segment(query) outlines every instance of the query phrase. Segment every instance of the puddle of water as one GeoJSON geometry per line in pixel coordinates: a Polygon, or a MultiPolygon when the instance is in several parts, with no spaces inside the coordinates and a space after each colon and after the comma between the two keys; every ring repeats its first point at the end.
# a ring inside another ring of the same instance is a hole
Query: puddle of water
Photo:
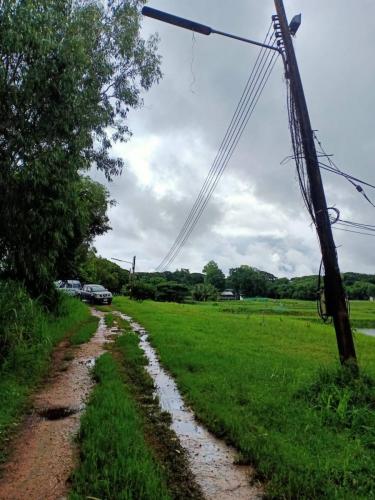
{"type": "Polygon", "coordinates": [[[234,465],[237,457],[236,451],[214,436],[195,420],[193,412],[186,407],[173,379],[160,365],[155,351],[148,341],[148,335],[145,329],[126,315],[120,314],[123,319],[129,322],[133,331],[139,334],[140,340],[140,345],[148,359],[149,363],[146,368],[154,381],[161,408],[170,413],[172,420],[171,428],[175,431],[183,447],[187,450],[191,469],[206,498],[214,500],[248,500],[262,497],[262,490],[249,484],[253,470],[249,466],[234,465]]]}
{"type": "Polygon", "coordinates": [[[46,408],[38,411],[39,416],[48,420],[57,420],[66,418],[83,410],[84,405],[80,405],[79,407],[56,407],[46,408]]]}
{"type": "Polygon", "coordinates": [[[370,329],[358,328],[357,331],[358,332],[366,335],[375,337],[375,329],[370,329]]]}

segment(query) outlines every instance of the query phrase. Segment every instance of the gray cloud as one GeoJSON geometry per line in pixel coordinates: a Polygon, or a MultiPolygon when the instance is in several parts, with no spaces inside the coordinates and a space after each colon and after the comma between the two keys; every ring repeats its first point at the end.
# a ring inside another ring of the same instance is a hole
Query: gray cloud
{"type": "MultiPolygon", "coordinates": [[[[95,244],[102,255],[124,257],[137,253],[141,269],[150,270],[160,262],[175,239],[199,191],[232,115],[257,54],[256,48],[212,35],[208,38],[197,34],[194,41],[190,32],[145,18],[144,31],[146,35],[158,30],[161,37],[160,51],[163,57],[164,79],[146,95],[144,108],[131,113],[128,121],[135,135],[129,143],[116,147],[114,151],[128,161],[129,168],[108,187],[119,204],[111,210],[112,232],[98,239],[95,244]]],[[[293,162],[280,166],[281,160],[291,152],[287,118],[283,69],[280,60],[214,196],[184,249],[172,267],[186,267],[200,271],[206,261],[214,257],[224,269],[245,263],[259,267],[279,275],[293,275],[316,272],[319,264],[319,248],[300,195],[293,162]]],[[[372,125],[375,106],[372,20],[375,14],[375,3],[369,0],[355,1],[291,0],[285,2],[289,16],[302,11],[302,22],[295,44],[312,121],[327,150],[342,168],[356,176],[375,183],[373,164],[375,153],[372,125]]],[[[238,0],[234,3],[221,0],[151,0],[151,6],[199,21],[220,29],[261,40],[267,30],[274,7],[272,1],[238,0]]],[[[343,218],[372,224],[374,210],[345,179],[323,172],[328,204],[338,206],[343,218]]],[[[373,240],[369,237],[335,231],[342,270],[373,272],[373,240]]],[[[99,174],[93,173],[94,177],[104,180],[99,174]]]]}

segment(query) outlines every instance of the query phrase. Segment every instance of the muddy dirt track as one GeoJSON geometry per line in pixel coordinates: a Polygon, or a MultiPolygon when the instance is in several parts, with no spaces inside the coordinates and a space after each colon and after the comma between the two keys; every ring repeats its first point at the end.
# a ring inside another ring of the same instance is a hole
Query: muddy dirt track
{"type": "Polygon", "coordinates": [[[0,490],[0,500],[53,500],[64,498],[67,492],[69,476],[74,467],[76,456],[74,437],[79,428],[79,420],[89,393],[93,386],[90,371],[95,359],[104,352],[103,347],[107,340],[107,335],[113,335],[112,331],[106,329],[102,313],[96,311],[92,312],[101,318],[97,332],[88,343],[70,349],[66,341],[61,343],[54,352],[50,378],[40,392],[34,398],[32,412],[27,418],[20,432],[11,446],[13,450],[9,460],[1,471],[0,490]]]}
{"type": "MultiPolygon", "coordinates": [[[[69,477],[76,464],[77,454],[74,438],[79,428],[79,421],[89,394],[93,386],[90,370],[99,356],[104,352],[105,344],[112,341],[114,336],[118,332],[117,328],[106,328],[103,313],[93,310],[93,314],[100,318],[98,330],[89,342],[72,349],[67,341],[61,343],[54,352],[51,373],[48,381],[38,394],[34,397],[32,411],[25,421],[19,434],[9,446],[12,450],[9,460],[1,469],[0,490],[0,500],[54,500],[66,498],[69,488],[69,477]]],[[[188,454],[190,467],[207,500],[248,500],[262,498],[262,488],[250,485],[250,480],[253,473],[251,467],[235,465],[236,455],[235,450],[216,438],[203,427],[197,423],[192,412],[185,406],[174,381],[160,365],[155,352],[148,341],[146,331],[129,317],[119,314],[124,319],[130,322],[132,329],[139,334],[141,347],[149,360],[148,371],[154,381],[162,409],[168,411],[172,418],[172,427],[188,454]]]]}

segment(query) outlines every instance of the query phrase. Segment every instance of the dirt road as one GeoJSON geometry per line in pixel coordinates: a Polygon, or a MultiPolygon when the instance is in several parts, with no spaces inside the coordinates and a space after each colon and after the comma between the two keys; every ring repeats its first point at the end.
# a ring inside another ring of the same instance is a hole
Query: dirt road
{"type": "Polygon", "coordinates": [[[88,396],[93,386],[90,371],[95,359],[102,354],[109,335],[113,335],[113,331],[106,328],[102,312],[92,311],[100,320],[98,330],[89,342],[76,348],[70,348],[68,342],[62,342],[55,351],[49,380],[39,393],[34,397],[32,411],[25,421],[19,434],[10,445],[12,451],[9,460],[1,470],[0,491],[0,500],[53,500],[64,498],[69,486],[68,481],[76,460],[76,450],[74,438],[79,428],[79,420],[88,396]]]}

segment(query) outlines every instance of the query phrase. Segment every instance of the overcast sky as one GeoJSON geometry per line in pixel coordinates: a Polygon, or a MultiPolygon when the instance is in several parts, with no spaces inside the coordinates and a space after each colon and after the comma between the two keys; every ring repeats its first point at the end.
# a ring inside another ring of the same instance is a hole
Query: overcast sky
{"type": "MultiPolygon", "coordinates": [[[[166,255],[181,228],[210,168],[258,53],[256,47],[214,35],[207,37],[184,30],[145,17],[143,24],[144,36],[157,31],[161,37],[160,48],[163,77],[160,83],[144,95],[144,107],[129,114],[129,125],[134,134],[130,142],[114,148],[114,153],[126,160],[127,166],[120,178],[109,184],[95,171],[93,177],[107,185],[117,204],[110,212],[112,231],[96,240],[94,245],[102,256],[128,260],[136,254],[138,271],[152,271],[166,255]]],[[[200,272],[205,263],[213,258],[227,274],[229,268],[245,264],[282,276],[296,276],[317,273],[320,261],[318,242],[300,195],[293,161],[285,165],[279,164],[291,151],[286,105],[286,92],[281,59],[277,64],[231,161],[200,221],[170,270],[183,267],[200,272]]],[[[284,0],[289,20],[296,13],[302,13],[302,24],[295,39],[295,47],[313,128],[317,130],[325,148],[344,171],[375,184],[374,161],[375,68],[374,39],[375,2],[371,0],[284,0]]],[[[204,23],[220,30],[263,41],[274,10],[273,0],[150,0],[149,6],[204,23]]],[[[323,172],[328,205],[336,205],[344,219],[373,224],[375,209],[343,178],[323,172]]],[[[341,270],[374,273],[374,239],[367,236],[334,231],[341,270]]],[[[369,188],[366,193],[375,200],[375,191],[369,188]]]]}

